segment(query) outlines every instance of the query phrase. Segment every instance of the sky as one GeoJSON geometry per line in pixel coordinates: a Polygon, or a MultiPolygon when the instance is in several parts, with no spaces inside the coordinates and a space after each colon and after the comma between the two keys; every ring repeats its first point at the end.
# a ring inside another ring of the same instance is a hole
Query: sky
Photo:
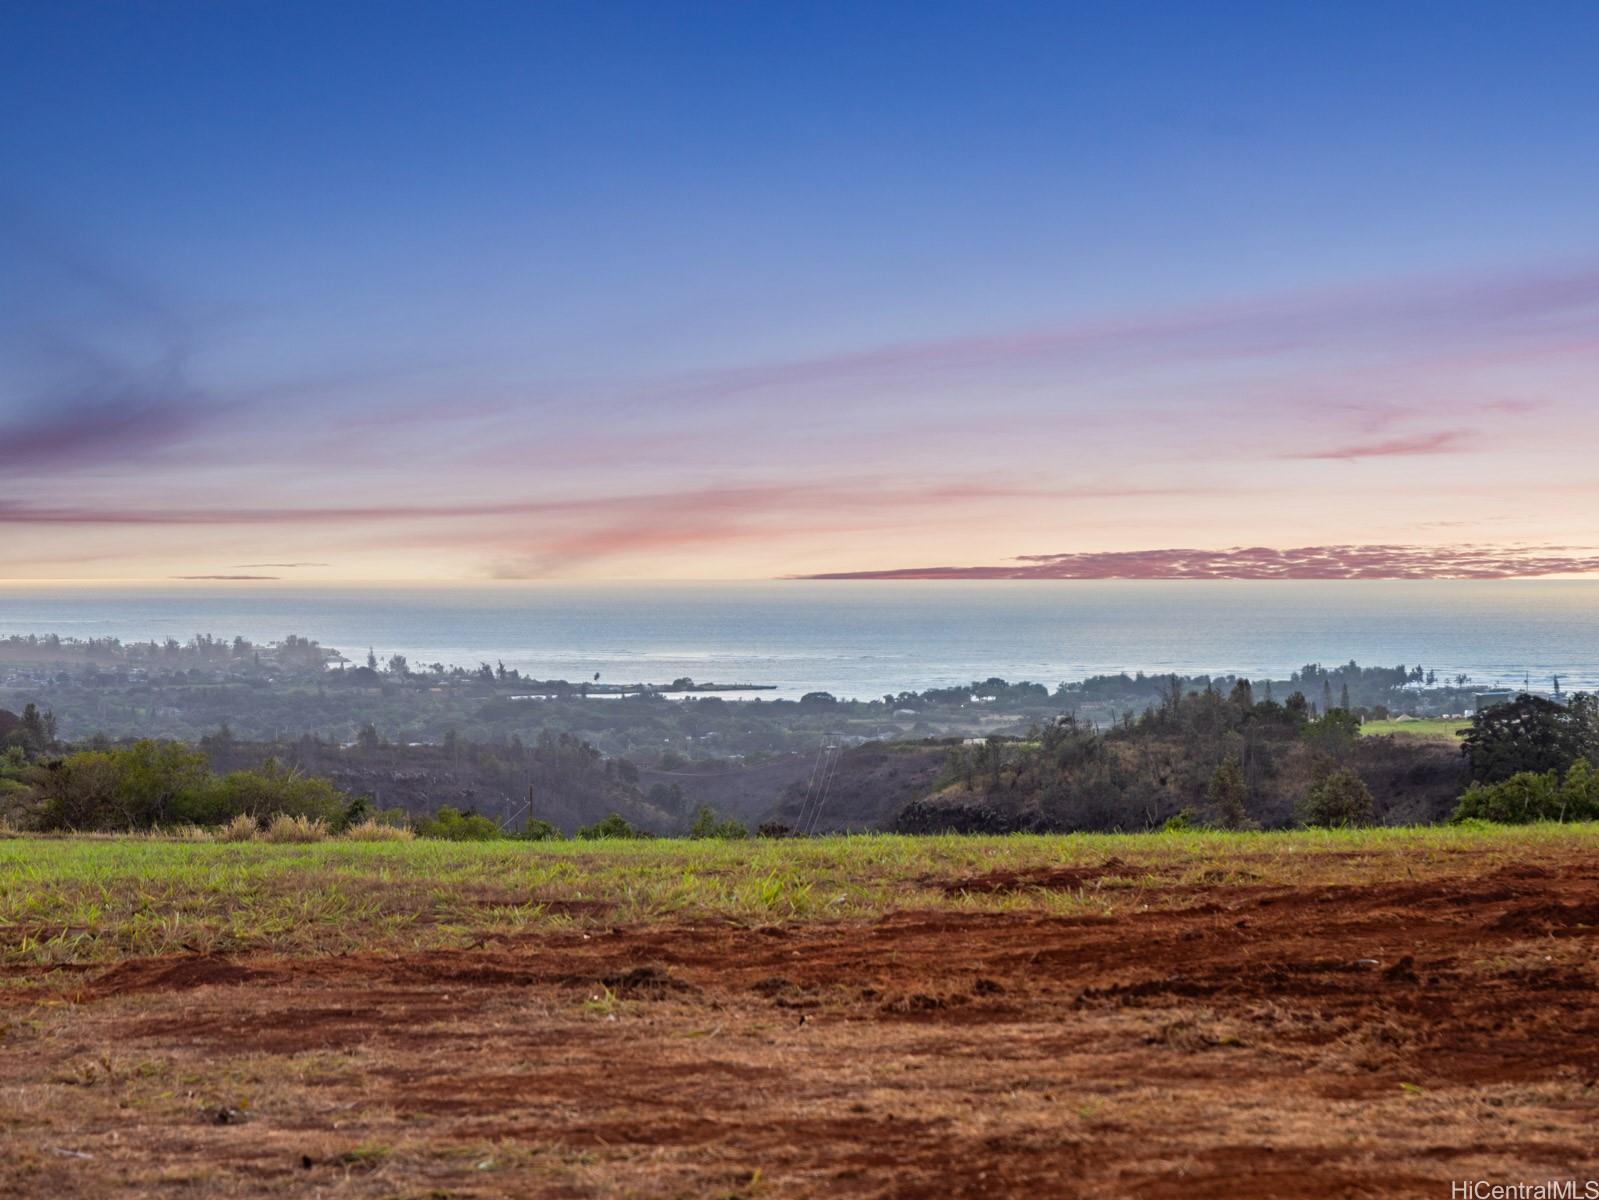
{"type": "Polygon", "coordinates": [[[602,3],[0,3],[0,580],[426,580],[767,578],[806,575],[1270,577],[1555,575],[1599,572],[1599,6],[1555,3],[602,3]]]}

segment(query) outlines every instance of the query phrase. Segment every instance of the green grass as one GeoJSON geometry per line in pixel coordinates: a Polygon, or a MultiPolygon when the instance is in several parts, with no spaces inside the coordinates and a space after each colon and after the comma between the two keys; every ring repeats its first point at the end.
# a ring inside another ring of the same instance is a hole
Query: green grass
{"type": "Polygon", "coordinates": [[[1471,725],[1470,718],[1423,718],[1404,721],[1393,720],[1367,721],[1361,726],[1361,733],[1368,736],[1383,735],[1401,735],[1431,740],[1458,742],[1471,725]]]}
{"type": "Polygon", "coordinates": [[[1543,847],[1599,851],[1599,824],[1500,828],[1441,827],[1339,831],[970,837],[861,836],[781,841],[622,841],[595,843],[328,843],[301,845],[199,843],[148,838],[13,838],[0,840],[0,964],[19,969],[182,952],[269,952],[292,955],[469,946],[491,938],[586,925],[716,918],[751,923],[867,920],[901,909],[1030,910],[1059,913],[1110,912],[1132,905],[1193,903],[1192,885],[1237,881],[1311,885],[1441,875],[1466,851],[1512,862],[1543,847]],[[1098,864],[1115,856],[1136,869],[1128,878],[1107,878],[1080,889],[1029,888],[995,895],[946,890],[944,885],[982,873],[1098,864]]]}

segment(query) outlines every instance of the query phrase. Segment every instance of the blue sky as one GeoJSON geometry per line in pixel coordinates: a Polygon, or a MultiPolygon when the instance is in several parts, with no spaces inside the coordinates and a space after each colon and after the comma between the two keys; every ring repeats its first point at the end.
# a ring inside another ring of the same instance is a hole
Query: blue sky
{"type": "Polygon", "coordinates": [[[1599,185],[1599,9],[1591,5],[1355,4],[5,4],[0,71],[0,265],[15,284],[0,295],[0,436],[0,509],[12,522],[0,575],[146,576],[221,572],[229,559],[313,555],[329,576],[765,575],[1182,546],[1571,541],[1546,502],[1489,506],[1472,489],[1485,475],[1537,470],[1569,487],[1596,486],[1568,434],[1595,430],[1595,196],[1599,185]],[[1264,513],[1260,493],[1336,488],[1352,497],[1343,523],[1309,502],[1264,513]],[[1442,500],[1464,529],[1393,517],[1442,500]],[[98,519],[112,510],[166,514],[133,526],[98,519]],[[1082,515],[1114,492],[1114,514],[1082,515]]]}

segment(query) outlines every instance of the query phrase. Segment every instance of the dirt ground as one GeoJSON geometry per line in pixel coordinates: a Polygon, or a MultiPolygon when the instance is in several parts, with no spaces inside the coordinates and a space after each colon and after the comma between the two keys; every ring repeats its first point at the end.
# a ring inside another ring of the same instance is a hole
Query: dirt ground
{"type": "MultiPolygon", "coordinates": [[[[717,922],[579,929],[504,938],[462,950],[299,959],[191,955],[135,960],[0,990],[0,1196],[387,1196],[1308,1197],[1449,1196],[1451,1180],[1599,1179],[1598,864],[1566,848],[1508,868],[1463,851],[1444,879],[1294,889],[1232,873],[1212,883],[1150,892],[1151,904],[1110,918],[909,909],[869,923],[800,922],[766,927],[717,922]]],[[[987,893],[1090,886],[1129,868],[1114,860],[1094,869],[928,881],[938,889],[987,893]]]]}

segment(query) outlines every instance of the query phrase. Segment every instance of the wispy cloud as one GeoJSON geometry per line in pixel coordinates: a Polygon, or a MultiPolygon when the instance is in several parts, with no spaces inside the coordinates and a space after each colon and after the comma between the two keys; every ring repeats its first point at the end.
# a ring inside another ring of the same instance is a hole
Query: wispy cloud
{"type": "Polygon", "coordinates": [[[1343,460],[1350,461],[1369,458],[1403,457],[1460,453],[1470,448],[1472,437],[1471,431],[1456,429],[1343,445],[1322,449],[1284,453],[1279,457],[1303,460],[1343,460]]]}
{"type": "Polygon", "coordinates": [[[143,458],[192,438],[217,413],[176,371],[161,370],[153,373],[134,371],[107,376],[49,395],[32,397],[25,414],[0,421],[0,468],[58,472],[143,458]]]}
{"type": "Polygon", "coordinates": [[[1034,579],[1082,580],[1099,579],[1200,580],[1247,579],[1497,579],[1599,573],[1599,550],[1555,546],[1467,546],[1331,545],[1288,548],[1238,547],[1217,550],[1185,549],[1073,553],[1021,556],[1010,566],[938,567],[834,573],[809,576],[818,579],[1034,579]]]}
{"type": "MultiPolygon", "coordinates": [[[[0,524],[167,525],[296,525],[541,516],[634,515],[668,512],[693,516],[764,511],[780,508],[903,507],[947,502],[1012,499],[1073,500],[1192,494],[1193,489],[1107,485],[1026,486],[952,482],[928,485],[897,486],[856,480],[833,483],[780,483],[699,487],[581,497],[535,498],[447,503],[401,503],[342,506],[185,507],[137,508],[108,505],[41,505],[26,501],[0,499],[0,524]]],[[[262,565],[326,565],[303,563],[262,565]]]]}
{"type": "Polygon", "coordinates": [[[1534,349],[1596,344],[1595,322],[1599,315],[1599,264],[1567,270],[1393,281],[1206,304],[1049,327],[894,344],[834,354],[684,375],[653,390],[654,395],[681,399],[738,397],[775,390],[791,393],[847,380],[880,383],[895,376],[925,381],[929,373],[945,374],[1041,363],[1056,371],[1107,367],[1134,370],[1202,360],[1363,353],[1415,355],[1437,349],[1482,353],[1485,347],[1534,349]]]}

